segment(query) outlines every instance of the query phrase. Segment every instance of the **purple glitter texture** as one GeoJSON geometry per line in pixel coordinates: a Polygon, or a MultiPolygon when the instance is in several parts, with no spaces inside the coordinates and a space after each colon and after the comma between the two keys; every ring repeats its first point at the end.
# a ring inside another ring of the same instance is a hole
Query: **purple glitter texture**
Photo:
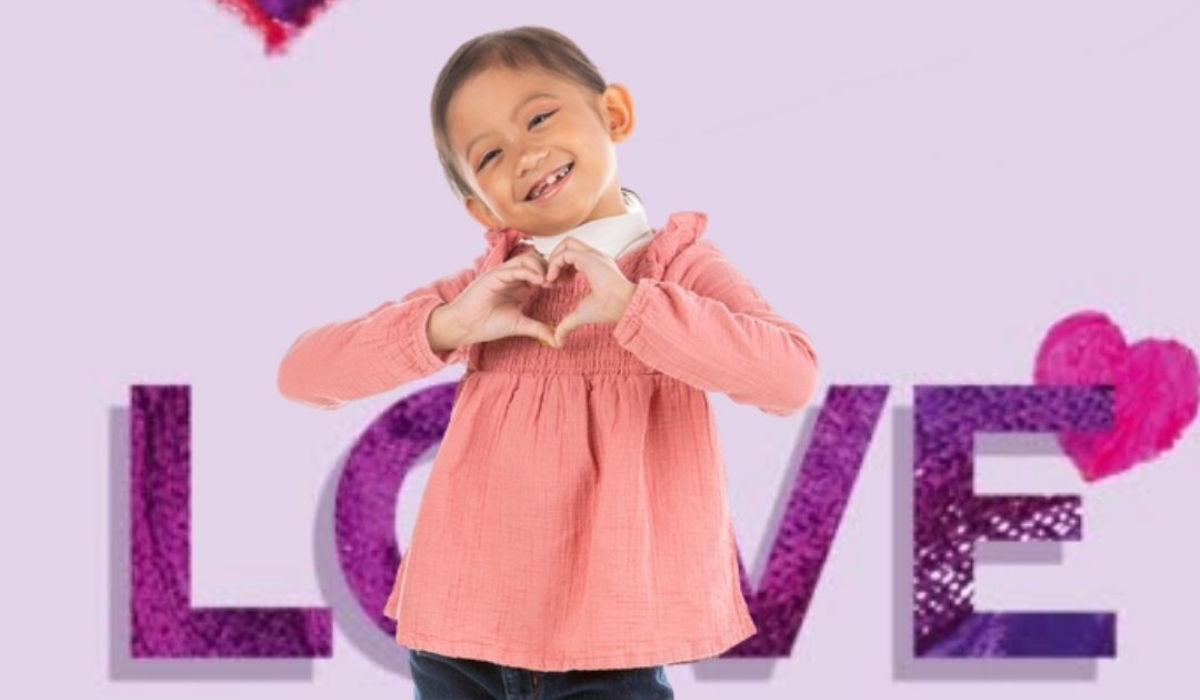
{"type": "Polygon", "coordinates": [[[970,597],[973,586],[973,551],[975,540],[1063,541],[1081,539],[1081,502],[1077,496],[974,495],[974,432],[1020,432],[1101,431],[1113,428],[1113,389],[1112,385],[1015,385],[915,386],[914,467],[914,653],[922,657],[1034,657],[1115,656],[1116,615],[1109,612],[974,612],[970,597]]]}
{"type": "MultiPolygon", "coordinates": [[[[976,495],[972,492],[974,432],[1098,431],[1112,429],[1112,386],[1040,385],[1034,386],[919,386],[915,388],[914,463],[914,649],[917,656],[1115,656],[1115,614],[1107,612],[974,612],[970,602],[975,540],[1079,540],[1082,528],[1080,500],[1077,496],[976,495]]],[[[331,656],[332,616],[329,608],[191,608],[190,599],[189,522],[189,386],[135,386],[131,388],[131,545],[132,549],[131,654],[135,657],[264,657],[331,656]]],[[[831,386],[818,416],[758,590],[754,591],[739,556],[740,584],[759,632],[722,655],[788,658],[797,637],[889,390],[884,386],[831,386]]],[[[433,386],[398,402],[370,424],[353,447],[337,485],[335,527],[339,560],[355,597],[381,630],[394,635],[395,622],[382,614],[401,558],[394,530],[397,494],[417,461],[442,438],[452,411],[457,382],[433,386]]]]}
{"type": "Polygon", "coordinates": [[[738,560],[742,591],[759,632],[723,653],[722,657],[789,657],[807,611],[824,564],[833,542],[887,396],[888,386],[834,386],[829,388],[803,459],[802,467],[796,478],[758,590],[752,593],[740,555],[738,560]]]}
{"type": "Polygon", "coordinates": [[[454,382],[424,389],[397,402],[371,423],[352,448],[338,483],[335,511],[336,542],[340,563],[350,588],[365,612],[380,629],[394,636],[396,622],[383,614],[383,609],[394,582],[401,557],[395,535],[396,504],[402,484],[421,456],[442,439],[447,428],[458,384],[454,382]]]}
{"type": "Polygon", "coordinates": [[[131,386],[130,406],[131,434],[131,602],[131,657],[328,657],[332,655],[332,613],[327,607],[289,608],[192,608],[190,602],[190,388],[185,385],[131,386]]]}

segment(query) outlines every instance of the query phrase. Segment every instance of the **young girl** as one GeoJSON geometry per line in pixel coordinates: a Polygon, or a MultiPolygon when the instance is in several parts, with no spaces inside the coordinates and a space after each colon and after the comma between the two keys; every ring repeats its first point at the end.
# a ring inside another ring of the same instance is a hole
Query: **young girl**
{"type": "Polygon", "coordinates": [[[548,28],[523,27],[472,38],[452,55],[434,87],[431,113],[436,146],[445,174],[471,217],[486,229],[487,249],[471,266],[377,307],[360,318],[310,329],[293,343],[279,369],[279,389],[291,399],[327,409],[398,387],[461,361],[467,365],[385,613],[397,622],[395,640],[407,647],[418,697],[556,697],[593,688],[617,698],[673,697],[662,666],[717,656],[757,632],[741,591],[737,551],[727,503],[724,464],[706,391],[717,391],[775,416],[792,414],[808,404],[817,383],[817,356],[806,332],[779,316],[704,234],[706,215],[688,211],[671,214],[664,228],[651,228],[638,199],[618,183],[615,145],[630,136],[634,122],[631,96],[621,84],[607,84],[575,43],[548,28]]]}

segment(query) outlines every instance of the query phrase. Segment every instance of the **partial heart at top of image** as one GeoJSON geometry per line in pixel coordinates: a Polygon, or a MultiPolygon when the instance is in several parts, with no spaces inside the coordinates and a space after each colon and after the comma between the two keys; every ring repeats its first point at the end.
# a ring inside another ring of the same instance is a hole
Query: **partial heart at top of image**
{"type": "Polygon", "coordinates": [[[215,0],[220,4],[240,15],[247,24],[263,35],[267,55],[285,53],[287,43],[321,14],[325,11],[333,0],[215,0]]]}
{"type": "Polygon", "coordinates": [[[1042,342],[1035,361],[1035,382],[1042,384],[1111,384],[1114,388],[1114,420],[1112,429],[1101,432],[1063,431],[1057,434],[1058,441],[1087,482],[1091,482],[1125,471],[1138,464],[1148,462],[1170,448],[1196,416],[1200,381],[1196,357],[1186,345],[1171,339],[1145,338],[1131,345],[1127,344],[1121,328],[1099,311],[1082,311],[1060,320],[1050,328],[1042,342]]]}

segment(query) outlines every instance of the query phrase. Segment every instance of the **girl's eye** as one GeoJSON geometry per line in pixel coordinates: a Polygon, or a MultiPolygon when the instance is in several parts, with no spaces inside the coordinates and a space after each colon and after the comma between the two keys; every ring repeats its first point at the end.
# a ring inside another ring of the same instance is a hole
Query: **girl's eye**
{"type": "Polygon", "coordinates": [[[477,169],[477,171],[482,169],[487,163],[491,158],[492,155],[497,152],[497,149],[492,149],[494,150],[488,152],[481,161],[477,169]]]}
{"type": "MultiPolygon", "coordinates": [[[[543,118],[547,118],[559,110],[556,109],[551,111],[538,114],[532,118],[529,124],[531,128],[540,122],[538,120],[543,118]]],[[[486,154],[478,165],[477,171],[482,169],[491,159],[491,156],[497,152],[496,148],[486,154]]]]}
{"type": "Polygon", "coordinates": [[[539,118],[543,117],[547,118],[555,113],[558,109],[536,115],[530,122],[529,126],[531,127],[540,122],[536,122],[539,118]]]}

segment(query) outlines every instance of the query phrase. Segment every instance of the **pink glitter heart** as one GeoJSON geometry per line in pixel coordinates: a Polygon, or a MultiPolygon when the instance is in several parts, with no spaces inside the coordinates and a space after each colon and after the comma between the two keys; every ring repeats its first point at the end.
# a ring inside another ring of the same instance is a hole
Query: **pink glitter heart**
{"type": "Polygon", "coordinates": [[[215,0],[221,5],[241,16],[245,23],[262,34],[267,54],[284,53],[288,42],[317,17],[327,9],[330,0],[215,0]]]}
{"type": "Polygon", "coordinates": [[[1038,351],[1035,366],[1035,382],[1042,384],[1114,384],[1114,426],[1112,430],[1101,432],[1063,431],[1057,434],[1060,445],[1072,459],[1086,481],[1090,482],[1122,472],[1141,462],[1148,461],[1170,448],[1196,416],[1200,381],[1196,357],[1188,347],[1174,340],[1145,339],[1128,346],[1120,328],[1101,312],[1083,311],[1060,320],[1047,333],[1038,351]]]}

